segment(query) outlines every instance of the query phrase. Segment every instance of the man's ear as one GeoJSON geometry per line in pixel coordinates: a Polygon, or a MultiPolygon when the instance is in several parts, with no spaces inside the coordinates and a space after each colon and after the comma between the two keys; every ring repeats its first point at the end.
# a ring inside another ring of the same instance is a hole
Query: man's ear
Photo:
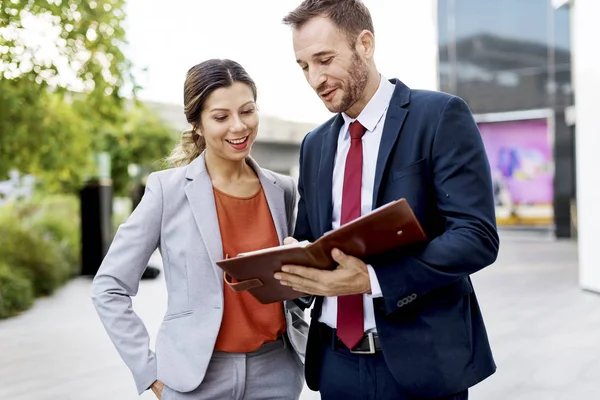
{"type": "Polygon", "coordinates": [[[356,48],[360,55],[368,59],[372,59],[374,55],[375,47],[375,39],[373,33],[367,30],[364,30],[358,35],[356,43],[356,48]]]}

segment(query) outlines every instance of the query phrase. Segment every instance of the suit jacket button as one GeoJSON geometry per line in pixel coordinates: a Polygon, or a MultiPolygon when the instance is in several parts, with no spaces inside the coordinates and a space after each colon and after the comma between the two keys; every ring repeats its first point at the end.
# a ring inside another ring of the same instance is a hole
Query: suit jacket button
{"type": "Polygon", "coordinates": [[[398,301],[397,305],[398,307],[402,307],[408,304],[411,300],[410,301],[409,297],[406,297],[398,301]]]}

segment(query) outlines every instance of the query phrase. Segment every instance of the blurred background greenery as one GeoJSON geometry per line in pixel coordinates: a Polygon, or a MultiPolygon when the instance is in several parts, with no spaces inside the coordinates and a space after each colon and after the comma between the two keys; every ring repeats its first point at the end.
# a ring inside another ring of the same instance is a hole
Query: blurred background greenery
{"type": "Polygon", "coordinates": [[[0,182],[6,180],[12,172],[33,176],[36,180],[31,194],[9,200],[0,198],[0,221],[0,319],[12,316],[30,307],[35,297],[48,295],[78,273],[80,268],[80,208],[78,192],[97,168],[93,160],[95,154],[106,153],[110,156],[110,173],[114,196],[128,196],[132,183],[128,169],[133,163],[147,172],[162,168],[162,159],[177,141],[177,133],[136,99],[136,92],[140,89],[131,73],[132,65],[122,51],[127,45],[123,27],[125,0],[116,0],[108,2],[28,0],[2,2],[0,16],[0,182]],[[45,31],[56,33],[55,54],[44,54],[28,37],[27,32],[40,24],[45,25],[45,31]]]}

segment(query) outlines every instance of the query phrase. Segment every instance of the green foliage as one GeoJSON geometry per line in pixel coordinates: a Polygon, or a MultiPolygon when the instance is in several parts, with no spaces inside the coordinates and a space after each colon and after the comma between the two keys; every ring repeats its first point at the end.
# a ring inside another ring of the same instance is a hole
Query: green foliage
{"type": "Polygon", "coordinates": [[[81,256],[81,232],[80,228],[81,224],[79,199],[74,196],[55,196],[47,199],[41,204],[40,211],[40,217],[33,221],[33,226],[46,236],[51,238],[58,248],[68,268],[68,273],[69,277],[73,277],[79,274],[80,270],[81,256]]]}
{"type": "Polygon", "coordinates": [[[0,180],[6,177],[9,170],[14,168],[25,174],[33,174],[39,179],[44,189],[50,192],[76,192],[92,169],[92,153],[106,151],[111,154],[116,194],[124,194],[127,189],[127,166],[131,163],[150,164],[166,155],[174,143],[174,134],[158,118],[136,102],[124,98],[136,93],[138,88],[131,74],[131,64],[121,51],[127,43],[122,25],[125,18],[124,0],[100,0],[85,2],[50,0],[12,0],[0,6],[0,180]],[[35,31],[42,32],[35,40],[28,39],[35,31]]]}
{"type": "Polygon", "coordinates": [[[93,173],[92,157],[94,153],[108,151],[111,156],[112,176],[116,195],[128,195],[128,166],[134,162],[146,170],[162,168],[160,160],[169,153],[176,140],[176,134],[156,116],[135,100],[137,85],[131,74],[131,64],[121,51],[127,43],[123,26],[125,0],[66,1],[62,0],[9,0],[0,5],[0,180],[4,180],[11,169],[36,176],[37,188],[43,194],[30,201],[11,204],[0,209],[0,259],[5,265],[0,267],[0,319],[31,306],[31,293],[36,296],[49,294],[79,271],[80,243],[79,198],[75,196],[87,176],[93,173]],[[56,196],[51,193],[66,193],[71,195],[56,196]]]}
{"type": "Polygon", "coordinates": [[[73,195],[57,195],[39,194],[30,201],[17,203],[9,205],[1,213],[19,221],[21,225],[32,231],[37,232],[50,241],[60,254],[62,260],[68,268],[67,277],[72,277],[78,274],[80,270],[80,246],[81,242],[80,223],[80,206],[78,197],[73,195]]]}
{"type": "Polygon", "coordinates": [[[111,165],[114,190],[116,195],[127,196],[129,188],[128,183],[130,179],[128,172],[128,164],[137,164],[143,166],[147,166],[152,170],[161,169],[164,165],[164,159],[176,143],[178,138],[171,128],[167,127],[157,116],[153,114],[142,105],[139,105],[128,112],[127,119],[122,125],[120,130],[105,136],[105,148],[111,155],[111,165]]]}
{"type": "Polygon", "coordinates": [[[0,319],[8,317],[28,308],[31,304],[33,297],[51,294],[69,279],[79,273],[80,257],[80,230],[79,201],[77,197],[72,195],[39,195],[30,201],[18,201],[10,203],[0,208],[0,290],[0,319]],[[14,294],[20,291],[24,293],[14,294]]]}
{"type": "Polygon", "coordinates": [[[83,131],[84,125],[81,116],[77,114],[71,105],[65,101],[61,95],[51,92],[27,78],[22,77],[9,80],[0,80],[0,156],[0,178],[6,175],[11,168],[34,175],[43,182],[49,191],[72,191],[80,185],[90,165],[90,155],[92,139],[91,135],[83,131]]]}
{"type": "Polygon", "coordinates": [[[0,219],[0,259],[12,268],[17,270],[23,276],[32,282],[35,296],[53,294],[55,289],[68,280],[71,270],[62,255],[59,249],[51,239],[40,232],[27,227],[14,217],[8,216],[0,219]]]}
{"type": "Polygon", "coordinates": [[[0,27],[4,27],[0,32],[0,62],[3,66],[3,77],[9,79],[21,76],[32,78],[35,83],[72,90],[91,93],[90,100],[100,115],[109,116],[113,114],[114,102],[120,103],[119,90],[126,83],[133,82],[130,72],[130,64],[121,50],[126,43],[125,34],[122,24],[126,16],[124,10],[125,0],[62,1],[58,0],[14,0],[3,3],[0,9],[0,27]],[[32,33],[35,27],[37,32],[42,32],[36,43],[26,39],[25,31],[32,33]],[[41,56],[39,51],[40,41],[45,47],[45,54],[55,53],[55,57],[41,56]],[[63,76],[68,73],[73,74],[75,79],[68,83],[63,76]],[[54,48],[47,48],[50,43],[54,48]]]}
{"type": "Polygon", "coordinates": [[[0,319],[7,318],[16,315],[20,312],[26,310],[32,306],[34,298],[32,283],[17,272],[10,269],[7,265],[0,261],[0,319]]]}

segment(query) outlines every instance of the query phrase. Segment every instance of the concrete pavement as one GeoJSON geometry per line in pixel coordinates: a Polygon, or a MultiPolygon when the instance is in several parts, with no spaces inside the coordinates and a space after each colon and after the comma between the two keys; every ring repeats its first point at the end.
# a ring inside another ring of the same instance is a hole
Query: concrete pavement
{"type": "MultiPolygon", "coordinates": [[[[498,367],[497,373],[471,390],[470,398],[476,400],[568,400],[597,398],[600,387],[600,295],[581,291],[577,285],[576,245],[572,242],[550,240],[545,236],[508,232],[503,234],[500,257],[494,265],[474,275],[473,280],[484,314],[498,367]]],[[[32,310],[18,317],[0,322],[0,398],[15,400],[114,400],[153,399],[151,392],[137,397],[129,371],[122,363],[98,320],[89,297],[91,280],[78,277],[52,297],[38,300],[32,310]]],[[[134,307],[146,324],[154,341],[165,307],[165,290],[162,278],[142,282],[139,295],[134,300],[134,307]]],[[[319,399],[318,394],[305,390],[302,400],[319,399]]]]}

